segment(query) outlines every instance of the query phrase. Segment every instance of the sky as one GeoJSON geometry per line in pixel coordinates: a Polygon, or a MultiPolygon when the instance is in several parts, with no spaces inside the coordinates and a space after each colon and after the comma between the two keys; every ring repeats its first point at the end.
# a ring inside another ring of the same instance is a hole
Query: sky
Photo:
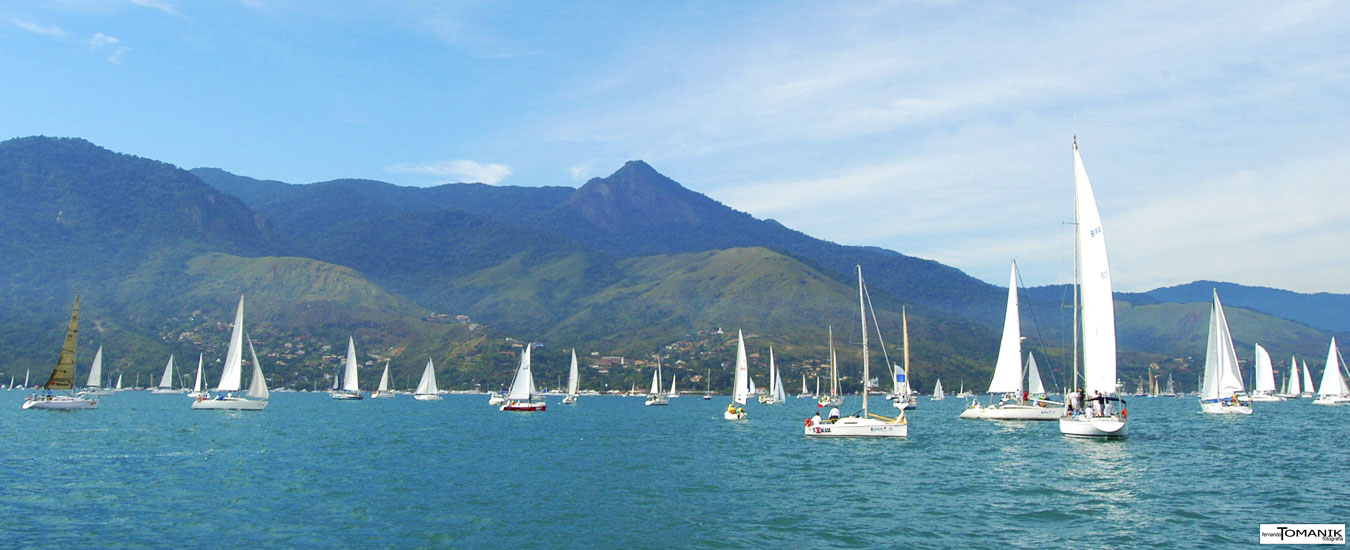
{"type": "Polygon", "coordinates": [[[416,186],[475,181],[499,185],[575,186],[639,158],[683,185],[740,210],[840,244],[878,246],[942,262],[996,285],[1006,285],[1009,261],[1017,260],[1025,286],[1072,281],[1072,143],[1076,135],[1101,210],[1116,290],[1141,291],[1200,279],[1312,292],[1350,293],[1350,3],[1330,1],[1102,2],[563,2],[51,0],[0,3],[0,139],[32,135],[81,137],[109,149],[187,167],[216,167],[255,178],[303,183],[342,178],[366,178],[416,186]]]}

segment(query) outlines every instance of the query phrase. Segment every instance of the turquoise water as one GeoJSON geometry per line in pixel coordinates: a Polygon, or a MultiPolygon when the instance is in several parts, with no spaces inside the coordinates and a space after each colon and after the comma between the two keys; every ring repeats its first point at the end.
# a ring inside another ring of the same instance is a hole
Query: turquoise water
{"type": "MultiPolygon", "coordinates": [[[[191,547],[409,547],[790,548],[878,547],[937,548],[989,546],[1062,547],[1073,542],[1106,548],[1256,546],[1261,522],[1340,523],[1350,522],[1349,409],[1314,406],[1307,400],[1258,405],[1255,416],[1238,418],[1202,415],[1194,398],[1131,399],[1131,437],[1115,443],[1061,437],[1054,422],[1009,423],[957,420],[963,401],[920,402],[906,440],[808,440],[801,435],[802,421],[816,410],[811,400],[790,398],[786,405],[749,405],[750,421],[732,424],[719,417],[729,398],[681,397],[666,407],[646,407],[635,398],[583,397],[578,405],[564,406],[553,396],[545,413],[505,413],[487,405],[487,397],[452,395],[437,403],[397,398],[340,403],[322,394],[276,394],[263,413],[191,411],[188,397],[129,392],[105,397],[96,411],[21,411],[22,391],[0,392],[0,546],[191,547]]],[[[872,398],[874,410],[893,411],[881,398],[872,398]]]]}

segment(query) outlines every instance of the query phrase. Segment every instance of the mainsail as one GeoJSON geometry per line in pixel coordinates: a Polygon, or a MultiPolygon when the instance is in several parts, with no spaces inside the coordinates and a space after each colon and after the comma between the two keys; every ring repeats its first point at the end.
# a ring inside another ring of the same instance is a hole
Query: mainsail
{"type": "Polygon", "coordinates": [[[749,394],[748,361],[741,331],[738,330],[738,343],[733,392],[733,401],[738,404],[744,405],[747,401],[749,394]]]}
{"type": "Polygon", "coordinates": [[[1104,395],[1116,394],[1116,339],[1111,278],[1102,224],[1092,188],[1075,141],[1073,148],[1078,257],[1078,264],[1080,276],[1082,345],[1084,388],[1088,396],[1100,392],[1104,395]]]}
{"type": "Polygon", "coordinates": [[[58,360],[49,378],[42,387],[53,390],[72,390],[74,386],[75,367],[78,336],[79,297],[77,295],[69,323],[66,335],[58,360]]]}
{"type": "Polygon", "coordinates": [[[174,363],[173,359],[175,358],[171,355],[159,382],[158,388],[163,389],[172,389],[172,384],[173,380],[172,375],[174,363]]]}
{"type": "Polygon", "coordinates": [[[1005,320],[994,372],[988,392],[992,394],[1001,393],[1020,393],[1023,388],[1021,377],[1021,353],[1020,318],[1017,293],[1017,280],[1016,263],[1014,262],[1011,269],[1010,280],[1005,313],[1005,320]]]}
{"type": "Polygon", "coordinates": [[[415,391],[415,394],[422,395],[429,395],[438,393],[435,377],[434,366],[433,361],[429,358],[424,370],[420,381],[415,391]]]}
{"type": "Polygon", "coordinates": [[[240,390],[242,382],[243,319],[243,307],[244,299],[241,295],[233,326],[226,358],[221,378],[217,387],[217,391],[231,392],[240,390]]]}
{"type": "Polygon", "coordinates": [[[270,398],[270,393],[267,387],[264,376],[251,339],[248,339],[248,344],[253,366],[251,381],[245,396],[252,399],[266,400],[270,398]]]}

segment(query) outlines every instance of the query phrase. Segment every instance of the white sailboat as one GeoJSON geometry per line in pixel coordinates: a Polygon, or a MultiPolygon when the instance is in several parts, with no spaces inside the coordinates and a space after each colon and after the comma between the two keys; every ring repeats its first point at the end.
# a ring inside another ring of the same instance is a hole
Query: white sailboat
{"type": "Polygon", "coordinates": [[[678,373],[672,373],[672,382],[669,390],[667,394],[667,398],[671,399],[680,397],[676,387],[676,382],[678,373]]]}
{"type": "Polygon", "coordinates": [[[738,329],[738,341],[736,363],[735,362],[732,395],[732,401],[724,412],[724,419],[734,421],[745,420],[747,416],[743,407],[751,394],[748,370],[748,360],[744,345],[742,332],[738,329]]]}
{"type": "MultiPolygon", "coordinates": [[[[902,306],[903,371],[891,364],[891,369],[895,382],[894,393],[892,397],[894,407],[902,411],[907,410],[913,410],[917,408],[917,400],[909,382],[909,344],[906,309],[902,306]]],[[[878,330],[878,337],[880,340],[880,334],[878,330]]]]}
{"type": "Polygon", "coordinates": [[[418,385],[413,394],[416,400],[441,400],[442,398],[437,387],[433,361],[429,358],[418,385]]]}
{"type": "Polygon", "coordinates": [[[349,344],[345,360],[341,384],[330,393],[331,399],[348,400],[360,400],[364,397],[359,388],[358,366],[354,344],[354,338],[349,335],[349,344]]]}
{"type": "Polygon", "coordinates": [[[1017,291],[1017,268],[1014,260],[1012,264],[1005,314],[1005,320],[993,376],[988,391],[990,398],[987,405],[973,399],[968,408],[959,414],[959,418],[967,419],[1020,420],[1057,420],[1064,412],[1053,403],[1032,395],[1044,394],[1044,389],[1034,362],[1034,356],[1030,356],[1025,373],[1029,386],[1023,386],[1023,377],[1019,305],[1017,291]],[[993,395],[1001,394],[1000,402],[993,402],[993,395]],[[1032,391],[1031,385],[1035,385],[1037,391],[1032,391]]]}
{"type": "Polygon", "coordinates": [[[173,389],[173,377],[174,357],[172,354],[167,363],[164,371],[157,387],[150,392],[153,394],[183,394],[181,389],[177,390],[173,389]]]}
{"type": "Polygon", "coordinates": [[[1350,404],[1350,391],[1347,387],[1346,380],[1342,370],[1339,352],[1333,336],[1330,346],[1327,359],[1323,373],[1321,384],[1318,389],[1318,396],[1312,404],[1337,406],[1350,404]]]}
{"type": "Polygon", "coordinates": [[[651,406],[668,405],[668,399],[661,389],[661,359],[658,353],[657,357],[658,363],[655,370],[654,369],[652,382],[647,397],[644,402],[644,405],[651,406]]]}
{"type": "Polygon", "coordinates": [[[571,354],[571,360],[569,370],[568,385],[567,393],[562,402],[564,404],[576,404],[578,399],[579,377],[578,361],[574,348],[571,354]]]}
{"type": "Polygon", "coordinates": [[[801,393],[796,398],[809,398],[813,396],[808,391],[806,379],[805,373],[802,373],[802,388],[801,393]]]}
{"type": "Polygon", "coordinates": [[[1286,380],[1285,391],[1281,396],[1287,399],[1296,399],[1301,397],[1302,392],[1300,374],[1298,368],[1298,362],[1296,357],[1291,356],[1290,368],[1286,380]]]}
{"type": "Polygon", "coordinates": [[[63,390],[73,393],[76,364],[76,356],[78,337],[78,328],[79,296],[77,295],[73,308],[66,335],[57,361],[48,380],[42,386],[45,390],[45,394],[29,394],[21,406],[23,410],[32,409],[64,410],[75,409],[95,409],[99,400],[83,398],[72,394],[53,395],[51,390],[63,390]]]}
{"type": "Polygon", "coordinates": [[[243,297],[241,296],[234,321],[224,366],[216,392],[223,392],[213,398],[209,393],[197,398],[192,404],[193,410],[263,410],[267,404],[269,396],[259,363],[250,340],[249,348],[253,356],[253,380],[243,398],[232,394],[242,388],[242,356],[244,340],[243,315],[243,297]]]}
{"type": "MultiPolygon", "coordinates": [[[[833,345],[832,330],[832,325],[829,328],[829,346],[831,381],[830,394],[820,396],[818,403],[818,408],[833,407],[837,407],[843,405],[843,396],[839,387],[839,379],[836,353],[833,345]]],[[[821,393],[817,390],[817,394],[821,393]]]]}
{"type": "Polygon", "coordinates": [[[1202,412],[1214,414],[1253,414],[1250,401],[1245,394],[1245,390],[1230,332],[1223,309],[1215,291],[1208,338],[1206,358],[1200,396],[1202,412]]]}
{"type": "Polygon", "coordinates": [[[904,411],[900,410],[898,416],[894,419],[868,413],[868,397],[870,382],[870,369],[867,334],[866,311],[863,297],[866,291],[861,272],[861,267],[858,268],[860,314],[862,327],[863,383],[861,413],[818,424],[809,419],[804,429],[804,435],[811,437],[907,437],[908,426],[904,411]]]}
{"type": "Polygon", "coordinates": [[[112,391],[101,386],[101,375],[103,359],[102,347],[100,346],[96,352],[95,356],[91,364],[90,372],[86,382],[85,388],[78,393],[78,395],[89,396],[99,396],[112,395],[112,391]]]}
{"type": "Polygon", "coordinates": [[[770,387],[769,392],[758,399],[761,404],[777,404],[784,403],[786,399],[785,389],[782,384],[781,375],[777,368],[772,347],[770,347],[769,352],[770,373],[769,378],[770,387]]]}
{"type": "Polygon", "coordinates": [[[390,361],[386,359],[386,364],[376,391],[371,394],[370,398],[391,398],[397,395],[395,392],[389,390],[389,374],[390,361]]]}
{"type": "Polygon", "coordinates": [[[546,411],[546,404],[541,400],[536,401],[535,398],[540,396],[536,389],[532,376],[531,365],[531,352],[532,344],[527,344],[522,354],[515,377],[509,391],[504,398],[505,402],[501,405],[500,410],[525,412],[546,411]]]}
{"type": "Polygon", "coordinates": [[[936,383],[934,389],[933,394],[930,400],[935,401],[945,400],[945,395],[942,386],[940,378],[936,383]]]}
{"type": "Polygon", "coordinates": [[[114,389],[116,391],[123,391],[123,374],[119,373],[114,389]]]}
{"type": "Polygon", "coordinates": [[[1305,361],[1300,361],[1302,368],[1303,376],[1302,397],[1311,398],[1315,396],[1315,387],[1311,373],[1306,363],[1306,359],[1305,361]]]}
{"type": "Polygon", "coordinates": [[[1285,401],[1284,397],[1278,395],[1275,383],[1273,362],[1267,350],[1259,344],[1255,344],[1255,371],[1253,379],[1253,390],[1249,399],[1254,402],[1272,402],[1285,401]]]}
{"type": "Polygon", "coordinates": [[[962,399],[966,399],[970,398],[974,396],[973,392],[969,392],[964,389],[964,382],[962,378],[959,388],[958,393],[955,398],[962,399]]]}
{"type": "Polygon", "coordinates": [[[1080,407],[1072,412],[1065,408],[1065,415],[1058,420],[1061,434],[1080,437],[1123,438],[1128,436],[1127,414],[1124,401],[1116,395],[1116,345],[1113,294],[1102,223],[1090,182],[1082,162],[1075,138],[1073,148],[1075,195],[1076,303],[1074,366],[1074,386],[1080,388],[1080,407]],[[1078,364],[1081,333],[1082,386],[1078,386],[1078,364]],[[1089,399],[1098,404],[1094,407],[1087,407],[1089,399]]]}
{"type": "Polygon", "coordinates": [[[199,353],[199,361],[196,373],[193,391],[187,394],[190,397],[196,398],[208,395],[203,390],[203,356],[199,353]]]}

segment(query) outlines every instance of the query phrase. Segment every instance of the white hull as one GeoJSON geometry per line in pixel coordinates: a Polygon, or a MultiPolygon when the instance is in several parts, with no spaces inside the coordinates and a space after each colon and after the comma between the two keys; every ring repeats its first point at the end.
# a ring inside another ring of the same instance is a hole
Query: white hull
{"type": "Polygon", "coordinates": [[[396,396],[395,392],[387,391],[379,391],[377,390],[370,395],[370,398],[374,399],[377,398],[392,398],[396,396]]]}
{"type": "Polygon", "coordinates": [[[529,412],[537,412],[546,410],[546,404],[542,402],[516,402],[512,401],[502,405],[499,410],[504,411],[529,412]]]}
{"type": "Polygon", "coordinates": [[[745,420],[748,415],[744,412],[736,412],[724,411],[723,414],[725,420],[736,421],[741,420],[745,420]]]}
{"type": "Polygon", "coordinates": [[[1350,405],[1350,397],[1344,396],[1322,396],[1314,400],[1313,404],[1317,405],[1338,406],[1350,405]]]}
{"type": "Polygon", "coordinates": [[[109,389],[90,389],[86,390],[82,390],[77,393],[78,396],[104,396],[113,395],[116,391],[109,389]]]}
{"type": "Polygon", "coordinates": [[[218,399],[199,399],[192,404],[192,409],[197,410],[235,410],[260,411],[264,409],[269,401],[259,400],[252,400],[236,397],[225,397],[218,399]]]}
{"type": "Polygon", "coordinates": [[[917,402],[910,400],[896,400],[892,402],[894,407],[900,410],[915,410],[917,407],[917,402]]]}
{"type": "Polygon", "coordinates": [[[963,419],[1012,420],[1031,421],[1050,421],[1059,419],[1063,413],[1063,409],[1031,405],[1011,404],[984,406],[977,403],[962,412],[959,417],[963,419]]]}
{"type": "Polygon", "coordinates": [[[907,437],[908,425],[903,422],[889,422],[872,418],[844,417],[833,423],[823,422],[818,425],[804,427],[804,435],[814,437],[907,437]]]}
{"type": "Polygon", "coordinates": [[[818,401],[818,407],[822,408],[829,407],[835,407],[842,406],[844,400],[842,396],[833,397],[829,396],[822,396],[818,401]]]}
{"type": "Polygon", "coordinates": [[[1253,413],[1253,408],[1249,405],[1233,405],[1217,402],[1210,402],[1208,403],[1201,403],[1203,413],[1212,414],[1242,414],[1249,415],[1253,413]]]}
{"type": "Polygon", "coordinates": [[[1059,427],[1062,434],[1068,436],[1113,439],[1125,439],[1128,435],[1128,425],[1124,418],[1118,416],[1102,417],[1081,416],[1069,417],[1061,416],[1059,420],[1059,427]]]}
{"type": "Polygon", "coordinates": [[[577,404],[577,397],[570,395],[564,397],[562,401],[563,404],[577,404]]]}
{"type": "Polygon", "coordinates": [[[97,407],[97,400],[84,399],[76,397],[62,395],[49,398],[43,397],[25,400],[21,408],[23,409],[73,410],[78,409],[92,409],[97,407]]]}
{"type": "MultiPolygon", "coordinates": [[[[413,394],[415,400],[425,401],[442,400],[442,397],[438,394],[413,394]]],[[[392,397],[392,395],[389,396],[392,397]]]]}
{"type": "Polygon", "coordinates": [[[662,406],[670,404],[666,397],[657,395],[659,396],[650,396],[645,400],[644,405],[649,406],[662,406]]]}
{"type": "Polygon", "coordinates": [[[359,392],[355,392],[337,391],[339,392],[330,393],[330,398],[338,400],[360,400],[365,397],[359,392]]]}
{"type": "Polygon", "coordinates": [[[158,388],[151,391],[150,393],[154,394],[169,395],[181,395],[185,392],[180,389],[177,390],[173,389],[160,389],[158,388]]]}
{"type": "Polygon", "coordinates": [[[195,398],[200,397],[204,397],[208,395],[205,391],[194,391],[186,394],[188,397],[195,398]]]}
{"type": "Polygon", "coordinates": [[[1275,402],[1286,401],[1285,397],[1278,395],[1255,393],[1248,398],[1253,402],[1275,402]]]}

